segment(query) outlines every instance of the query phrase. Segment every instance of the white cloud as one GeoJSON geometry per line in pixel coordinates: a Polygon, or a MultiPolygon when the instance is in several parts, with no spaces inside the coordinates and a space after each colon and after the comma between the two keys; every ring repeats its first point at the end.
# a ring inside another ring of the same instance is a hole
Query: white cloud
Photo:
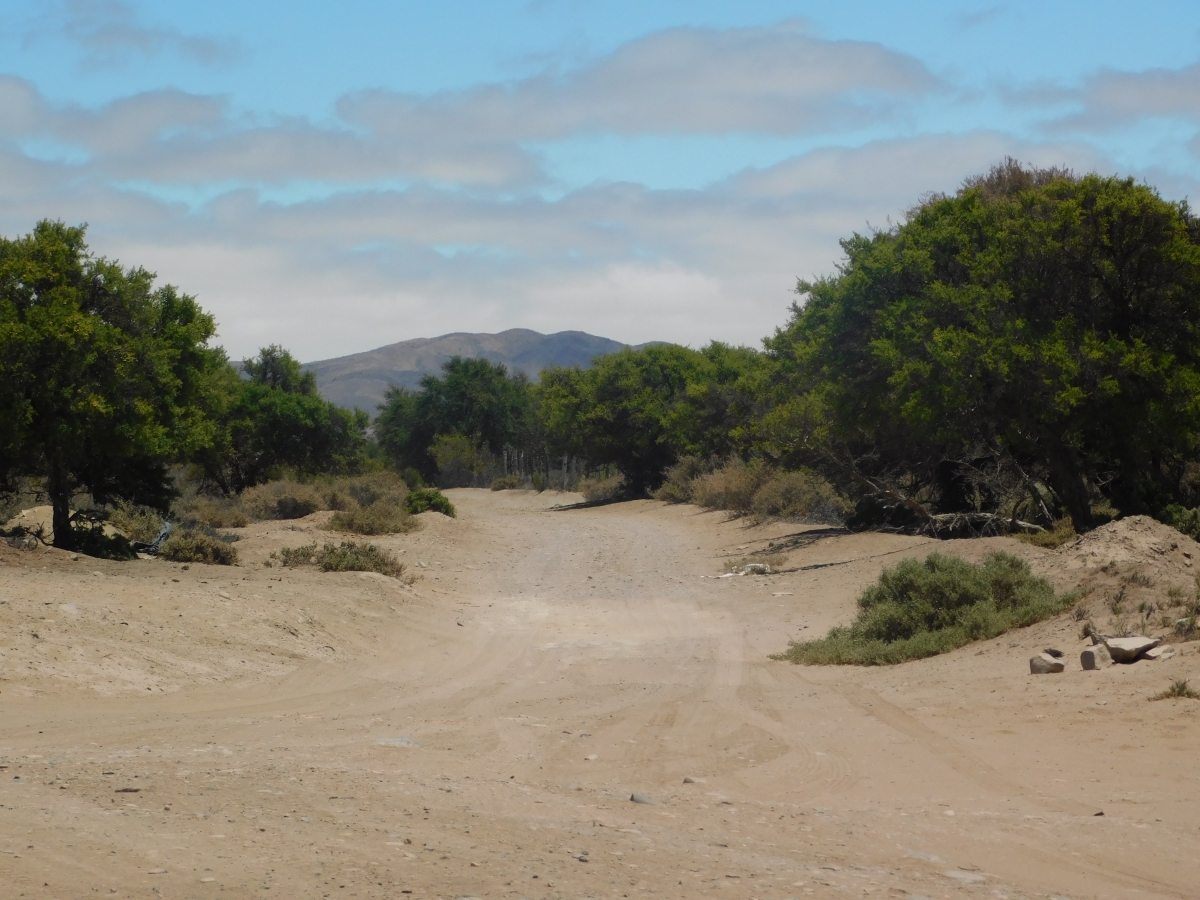
{"type": "Polygon", "coordinates": [[[146,59],[165,54],[173,54],[203,65],[215,65],[236,60],[243,53],[238,43],[232,39],[189,35],[176,29],[142,24],[131,4],[114,0],[64,0],[47,8],[26,35],[27,43],[34,44],[53,37],[63,37],[83,50],[83,63],[86,68],[112,68],[127,65],[136,57],[146,59]]]}
{"type": "MultiPolygon", "coordinates": [[[[51,106],[26,82],[0,76],[0,140],[58,140],[77,145],[88,160],[86,173],[93,177],[166,185],[217,183],[268,184],[309,181],[363,184],[386,180],[514,189],[546,182],[537,157],[527,145],[579,135],[719,135],[747,132],[768,135],[816,133],[900,119],[909,104],[941,88],[935,78],[916,60],[873,43],[820,40],[789,24],[774,27],[727,30],[673,29],[633,41],[609,55],[569,72],[551,71],[513,82],[427,96],[381,91],[362,92],[341,98],[333,124],[233,114],[224,98],[164,90],[140,93],[94,109],[51,106]]],[[[86,6],[77,10],[105,11],[119,19],[126,7],[86,6]]]]}
{"type": "Polygon", "coordinates": [[[927,190],[950,190],[1009,153],[1034,162],[1105,170],[1105,161],[1081,145],[1025,145],[997,133],[979,132],[961,136],[934,136],[815,151],[761,171],[749,171],[704,190],[656,191],[630,185],[596,186],[571,192],[556,201],[416,188],[399,191],[359,191],[288,206],[263,203],[254,191],[230,192],[198,213],[106,187],[76,192],[45,176],[69,167],[43,164],[8,169],[0,155],[0,225],[6,234],[27,230],[40,215],[93,223],[90,238],[95,249],[128,263],[142,264],[194,294],[219,317],[222,339],[235,356],[278,340],[306,359],[326,358],[416,336],[523,326],[545,331],[579,328],[630,342],[664,339],[701,344],[713,338],[753,344],[785,320],[796,278],[830,273],[840,256],[838,239],[898,217],[927,190]],[[14,180],[33,178],[29,191],[15,190],[14,180]]]}
{"type": "Polygon", "coordinates": [[[784,135],[895,119],[902,105],[941,89],[938,80],[916,59],[874,43],[824,40],[810,36],[793,23],[771,27],[721,30],[680,27],[632,41],[606,57],[571,72],[550,71],[512,83],[424,97],[382,91],[368,92],[343,99],[338,109],[345,120],[379,133],[425,133],[485,135],[491,140],[524,141],[554,139],[582,133],[649,134],[719,134],[738,132],[784,135]]]}
{"type": "Polygon", "coordinates": [[[908,105],[943,88],[919,63],[874,44],[822,41],[791,26],[726,31],[678,29],[644,38],[571,72],[550,72],[510,84],[424,97],[375,92],[344,98],[333,125],[235,115],[223,98],[162,91],[134,95],[95,109],[50,104],[27,81],[0,77],[0,234],[25,233],[42,217],[89,223],[95,251],[151,269],[199,298],[220,320],[222,339],[235,357],[277,341],[306,359],[327,358],[417,336],[524,326],[544,331],[582,329],[631,342],[661,339],[701,344],[713,339],[753,344],[785,320],[795,280],[831,272],[840,257],[839,239],[899,217],[927,191],[949,191],[1009,154],[1040,164],[1112,171],[1105,158],[1084,144],[1027,142],[988,130],[880,140],[854,147],[837,146],[837,129],[903,118],[908,105]],[[634,184],[597,184],[566,191],[554,200],[528,189],[547,180],[525,143],[568,138],[590,130],[622,135],[759,133],[770,135],[828,134],[828,146],[694,190],[653,190],[634,184]],[[315,199],[287,204],[265,200],[300,182],[316,184],[315,199]],[[216,199],[187,206],[163,198],[189,189],[216,199]]]}
{"type": "Polygon", "coordinates": [[[1015,106],[1069,109],[1051,119],[1045,127],[1052,132],[1104,132],[1118,130],[1149,119],[1174,119],[1200,124],[1200,62],[1178,69],[1155,68],[1137,72],[1103,69],[1091,75],[1076,89],[1053,84],[1042,84],[1024,90],[1009,92],[1005,97],[1015,106]]]}

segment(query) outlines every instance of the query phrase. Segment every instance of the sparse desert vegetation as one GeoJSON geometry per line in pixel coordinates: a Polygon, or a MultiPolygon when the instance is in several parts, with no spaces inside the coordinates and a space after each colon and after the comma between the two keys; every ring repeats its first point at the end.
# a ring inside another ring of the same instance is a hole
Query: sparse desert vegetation
{"type": "Polygon", "coordinates": [[[238,555],[235,546],[217,537],[197,530],[176,528],[159,549],[159,556],[167,561],[186,563],[199,563],[230,566],[238,564],[238,555]]]}
{"type": "Polygon", "coordinates": [[[825,638],[793,643],[782,658],[810,665],[888,665],[928,657],[1050,618],[1071,608],[1078,600],[1075,594],[1057,595],[1049,583],[1033,574],[1024,560],[1006,553],[993,553],[979,566],[954,557],[933,552],[925,560],[906,560],[884,571],[876,584],[865,589],[857,600],[858,614],[853,624],[833,628],[825,638]]]}
{"type": "Polygon", "coordinates": [[[315,543],[292,548],[283,548],[276,553],[281,565],[291,567],[311,565],[325,572],[373,572],[399,578],[404,575],[405,567],[392,553],[373,544],[364,542],[343,541],[338,544],[328,543],[319,546],[315,543]]]}

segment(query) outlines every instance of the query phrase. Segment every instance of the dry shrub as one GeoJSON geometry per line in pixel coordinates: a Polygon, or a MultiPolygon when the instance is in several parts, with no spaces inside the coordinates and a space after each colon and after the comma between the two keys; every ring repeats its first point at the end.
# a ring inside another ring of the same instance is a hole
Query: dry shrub
{"type": "Polygon", "coordinates": [[[403,505],[388,499],[382,499],[364,507],[356,506],[352,509],[336,512],[327,527],[332,530],[365,535],[379,535],[411,532],[419,528],[419,522],[410,515],[403,505]]]}
{"type": "Polygon", "coordinates": [[[122,502],[118,502],[109,512],[107,521],[132,541],[150,543],[156,538],[163,525],[163,519],[157,511],[149,507],[135,505],[122,502]]]}
{"type": "Polygon", "coordinates": [[[409,491],[404,478],[388,470],[361,475],[317,481],[317,486],[324,490],[325,508],[332,509],[344,508],[333,505],[336,497],[347,497],[360,507],[367,507],[380,502],[388,502],[400,505],[409,491]]]}
{"type": "Polygon", "coordinates": [[[492,481],[490,488],[493,491],[498,491],[519,489],[520,485],[520,479],[515,475],[506,475],[497,478],[492,481]]]}
{"type": "MultiPolygon", "coordinates": [[[[842,524],[853,507],[824,477],[810,471],[776,471],[761,460],[755,459],[747,463],[735,458],[715,471],[702,473],[690,482],[690,500],[700,506],[763,519],[778,519],[817,524],[842,524]]],[[[681,482],[688,469],[680,469],[677,480],[681,482]]]]}
{"type": "Polygon", "coordinates": [[[248,525],[249,519],[237,498],[218,498],[198,495],[189,499],[176,502],[172,511],[175,518],[181,523],[197,523],[213,528],[239,528],[248,525]]]}
{"type": "Polygon", "coordinates": [[[1043,532],[1033,533],[1015,533],[1010,536],[1019,541],[1047,549],[1056,549],[1075,539],[1077,535],[1071,517],[1064,517],[1056,521],[1051,529],[1043,532]]]}
{"type": "Polygon", "coordinates": [[[749,464],[735,458],[716,470],[699,476],[692,482],[692,502],[705,508],[729,511],[739,515],[747,515],[753,511],[753,501],[757,492],[771,477],[770,469],[759,460],[752,460],[749,464]]]}
{"type": "Polygon", "coordinates": [[[236,565],[238,561],[237,550],[228,543],[216,537],[197,530],[180,528],[173,532],[162,545],[159,551],[159,557],[174,562],[199,563],[225,565],[236,565]]]}
{"type": "Polygon", "coordinates": [[[249,488],[240,495],[241,505],[251,520],[282,520],[302,518],[326,506],[325,500],[314,485],[304,484],[289,480],[280,480],[249,488]]]}
{"type": "Polygon", "coordinates": [[[403,576],[405,566],[390,552],[369,543],[344,541],[337,545],[326,543],[319,549],[315,543],[295,548],[284,548],[272,557],[278,558],[284,566],[293,567],[304,565],[314,565],[326,572],[369,571],[399,578],[403,576]]]}
{"type": "Polygon", "coordinates": [[[667,470],[664,482],[653,495],[655,499],[671,503],[690,503],[693,499],[693,483],[712,468],[697,456],[685,456],[667,470]]]}
{"type": "Polygon", "coordinates": [[[1149,698],[1153,701],[1168,699],[1200,699],[1200,694],[1190,687],[1187,679],[1173,681],[1170,687],[1149,698]]]}
{"type": "Polygon", "coordinates": [[[813,524],[842,525],[853,509],[852,504],[838,493],[829,482],[815,473],[808,471],[776,472],[761,485],[752,498],[751,507],[754,514],[761,518],[774,518],[813,524]]]}
{"type": "Polygon", "coordinates": [[[581,480],[578,487],[579,492],[590,502],[599,502],[615,500],[623,496],[625,486],[624,477],[620,474],[607,477],[586,478],[581,480]]]}

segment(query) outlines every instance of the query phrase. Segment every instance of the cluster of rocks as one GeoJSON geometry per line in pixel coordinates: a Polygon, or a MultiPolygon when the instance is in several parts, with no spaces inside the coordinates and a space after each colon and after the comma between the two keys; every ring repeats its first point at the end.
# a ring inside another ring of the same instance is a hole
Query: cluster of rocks
{"type": "MultiPolygon", "coordinates": [[[[1161,644],[1162,638],[1141,636],[1115,637],[1092,635],[1092,645],[1081,652],[1080,659],[1082,670],[1094,670],[1116,663],[1132,663],[1142,660],[1156,660],[1167,659],[1175,655],[1175,647],[1161,644]]],[[[1063,672],[1065,668],[1063,651],[1049,648],[1029,659],[1031,674],[1051,674],[1063,672]]]]}

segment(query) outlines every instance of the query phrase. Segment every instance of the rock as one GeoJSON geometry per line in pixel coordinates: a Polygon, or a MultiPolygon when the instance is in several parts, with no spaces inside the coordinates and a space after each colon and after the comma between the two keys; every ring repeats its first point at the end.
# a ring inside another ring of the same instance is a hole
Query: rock
{"type": "Polygon", "coordinates": [[[409,747],[420,748],[420,744],[410,737],[404,736],[397,736],[395,737],[387,737],[379,739],[376,743],[381,746],[402,747],[409,747]]]}
{"type": "Polygon", "coordinates": [[[630,795],[630,801],[639,804],[653,805],[653,801],[646,795],[635,792],[630,795]]]}
{"type": "Polygon", "coordinates": [[[704,783],[704,779],[694,777],[690,776],[683,777],[683,784],[691,784],[704,783]]]}
{"type": "Polygon", "coordinates": [[[1042,653],[1030,658],[1029,662],[1031,675],[1060,673],[1064,671],[1064,664],[1059,660],[1044,653],[1042,653]]]}
{"type": "Polygon", "coordinates": [[[766,575],[772,574],[772,570],[770,566],[762,563],[751,563],[741,568],[740,573],[743,575],[753,575],[757,574],[766,575]]]}
{"type": "Polygon", "coordinates": [[[1062,659],[1065,654],[1061,651],[1056,649],[1050,648],[1043,649],[1043,653],[1048,655],[1056,659],[1062,659]]]}
{"type": "Polygon", "coordinates": [[[1101,643],[1083,650],[1080,655],[1081,666],[1085,670],[1097,670],[1112,664],[1112,659],[1105,645],[1101,643]]]}
{"type": "Polygon", "coordinates": [[[986,882],[986,877],[976,872],[966,871],[959,869],[944,871],[943,876],[965,884],[976,884],[986,882]]]}
{"type": "Polygon", "coordinates": [[[1135,662],[1143,653],[1161,644],[1161,638],[1151,638],[1143,636],[1133,636],[1129,637],[1113,637],[1105,638],[1104,642],[1114,662],[1122,663],[1135,662]]]}
{"type": "Polygon", "coordinates": [[[1164,645],[1146,650],[1142,658],[1153,660],[1163,660],[1171,658],[1176,655],[1177,651],[1172,645],[1164,645]]]}

